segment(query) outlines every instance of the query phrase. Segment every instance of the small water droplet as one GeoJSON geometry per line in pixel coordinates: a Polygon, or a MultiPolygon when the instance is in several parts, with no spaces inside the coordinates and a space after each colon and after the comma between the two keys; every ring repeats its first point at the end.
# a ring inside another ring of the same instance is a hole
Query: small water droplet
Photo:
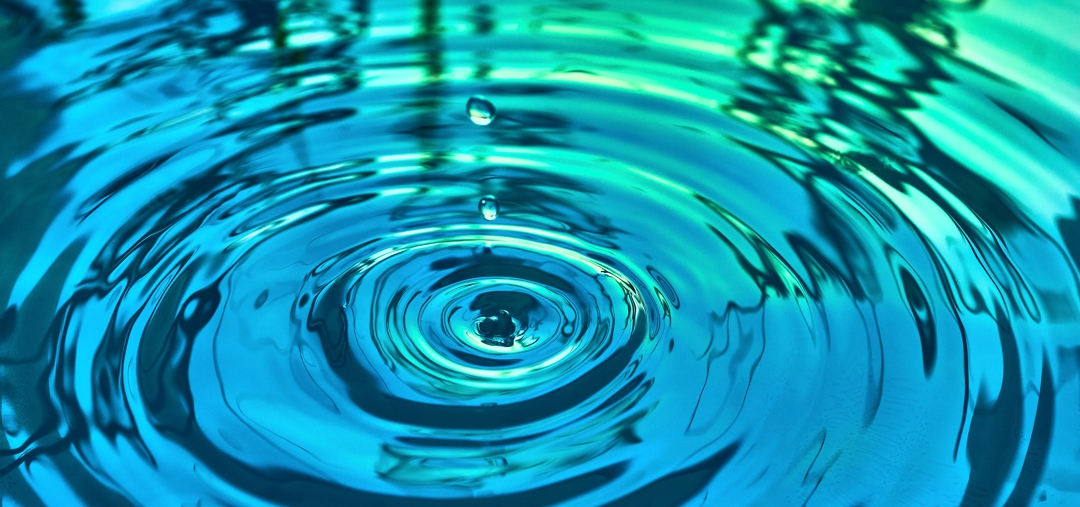
{"type": "Polygon", "coordinates": [[[479,202],[478,208],[485,220],[493,220],[497,218],[500,209],[498,200],[494,197],[489,195],[482,198],[479,202]]]}
{"type": "Polygon", "coordinates": [[[466,110],[468,115],[473,123],[479,125],[487,125],[492,122],[496,114],[495,106],[488,100],[482,96],[477,95],[470,98],[466,105],[466,110]]]}

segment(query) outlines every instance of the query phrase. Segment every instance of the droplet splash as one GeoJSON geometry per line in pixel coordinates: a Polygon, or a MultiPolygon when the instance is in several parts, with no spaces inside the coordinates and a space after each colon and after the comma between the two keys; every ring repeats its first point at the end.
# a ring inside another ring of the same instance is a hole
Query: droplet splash
{"type": "Polygon", "coordinates": [[[493,196],[484,196],[479,202],[478,207],[479,211],[484,219],[490,221],[494,220],[499,216],[500,210],[500,202],[493,196]]]}
{"type": "Polygon", "coordinates": [[[466,102],[466,112],[472,122],[478,125],[488,125],[494,120],[496,113],[495,106],[488,100],[482,96],[473,96],[466,102]]]}
{"type": "Polygon", "coordinates": [[[517,333],[519,323],[506,310],[501,310],[493,315],[480,317],[476,323],[476,331],[482,338],[484,342],[490,345],[505,347],[511,347],[514,343],[515,334],[517,333]]]}

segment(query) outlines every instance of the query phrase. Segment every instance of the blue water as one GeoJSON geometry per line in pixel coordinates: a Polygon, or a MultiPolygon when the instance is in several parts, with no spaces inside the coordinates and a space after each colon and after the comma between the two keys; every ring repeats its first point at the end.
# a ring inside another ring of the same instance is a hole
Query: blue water
{"type": "Polygon", "coordinates": [[[4,0],[0,10],[0,506],[813,506],[1080,505],[1080,47],[1080,3],[1042,0],[588,1],[377,0],[4,0]]]}

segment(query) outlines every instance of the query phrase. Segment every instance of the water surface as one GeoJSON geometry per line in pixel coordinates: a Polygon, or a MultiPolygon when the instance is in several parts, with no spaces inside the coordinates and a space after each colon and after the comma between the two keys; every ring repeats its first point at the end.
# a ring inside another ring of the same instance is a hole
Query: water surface
{"type": "Polygon", "coordinates": [[[1077,505],[1080,500],[1080,143],[1080,3],[1049,1],[797,1],[165,0],[7,1],[0,8],[0,503],[6,505],[710,506],[1077,505]]]}

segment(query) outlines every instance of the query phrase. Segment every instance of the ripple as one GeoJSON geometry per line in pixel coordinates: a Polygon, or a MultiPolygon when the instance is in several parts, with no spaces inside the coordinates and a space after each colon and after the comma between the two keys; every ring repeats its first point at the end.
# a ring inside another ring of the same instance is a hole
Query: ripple
{"type": "Polygon", "coordinates": [[[422,8],[363,2],[211,2],[78,2],[53,10],[0,6],[0,108],[10,120],[0,152],[0,260],[0,503],[19,505],[833,505],[1004,505],[1076,503],[1080,489],[1075,463],[1080,322],[1076,91],[1065,70],[1078,56],[1067,37],[1076,9],[1031,10],[1006,3],[761,2],[600,4],[426,2],[422,8]]]}

